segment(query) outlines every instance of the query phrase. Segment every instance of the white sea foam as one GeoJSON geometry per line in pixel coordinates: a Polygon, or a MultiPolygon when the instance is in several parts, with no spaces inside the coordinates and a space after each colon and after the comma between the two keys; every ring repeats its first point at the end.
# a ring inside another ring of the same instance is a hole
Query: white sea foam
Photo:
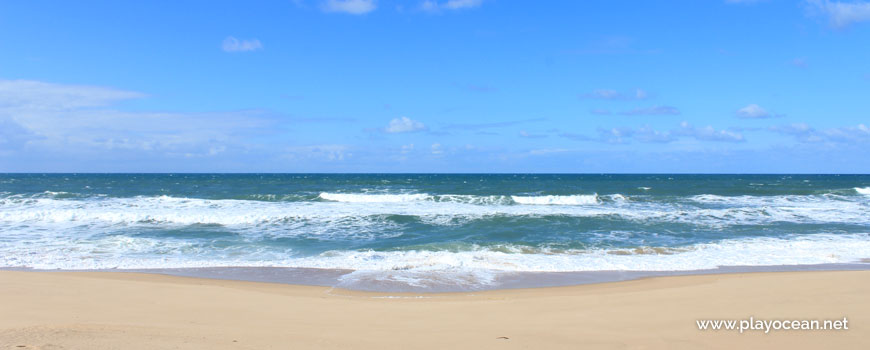
{"type": "Polygon", "coordinates": [[[479,269],[499,271],[550,272],[593,271],[611,270],[620,271],[679,271],[715,268],[721,266],[753,266],[840,263],[856,262],[870,255],[870,234],[837,235],[829,234],[816,234],[781,238],[753,238],[726,240],[713,243],[698,244],[678,249],[662,249],[668,253],[660,254],[654,249],[645,250],[640,254],[624,254],[620,251],[602,249],[565,251],[556,253],[546,251],[530,254],[508,253],[483,249],[463,252],[427,251],[346,251],[326,253],[320,256],[296,259],[296,267],[306,267],[356,269],[379,271],[409,271],[479,269]]]}
{"type": "Polygon", "coordinates": [[[853,189],[858,193],[864,195],[870,195],[870,187],[857,187],[853,189]]]}
{"type": "MultiPolygon", "coordinates": [[[[394,203],[427,201],[438,202],[448,202],[487,205],[505,205],[514,203],[524,205],[580,205],[597,204],[599,200],[598,194],[588,195],[554,195],[532,196],[509,196],[495,195],[485,196],[446,194],[440,195],[418,194],[380,194],[358,193],[334,193],[322,192],[318,197],[323,200],[348,203],[394,203]]],[[[615,200],[623,200],[626,198],[620,194],[610,195],[615,200]]]]}
{"type": "Polygon", "coordinates": [[[356,203],[389,203],[408,202],[423,201],[431,199],[432,196],[425,194],[357,194],[335,193],[330,193],[324,192],[319,195],[320,198],[326,200],[339,202],[356,203]]]}
{"type": "Polygon", "coordinates": [[[597,194],[591,195],[557,195],[535,196],[511,196],[512,200],[518,204],[535,205],[584,205],[599,204],[599,198],[597,194]]]}
{"type": "Polygon", "coordinates": [[[717,204],[737,206],[782,206],[805,205],[812,206],[825,203],[837,205],[841,204],[845,202],[850,202],[850,198],[846,196],[835,194],[807,195],[788,195],[766,196],[752,196],[748,195],[732,196],[724,196],[707,194],[688,197],[690,200],[698,203],[711,204],[717,204]]]}
{"type": "Polygon", "coordinates": [[[0,230],[5,226],[7,234],[15,234],[9,227],[23,224],[35,230],[50,224],[51,229],[88,225],[176,225],[215,224],[247,230],[293,229],[297,227],[314,232],[338,233],[343,230],[349,232],[376,231],[384,225],[391,225],[390,215],[415,217],[426,223],[437,225],[449,225],[500,216],[614,217],[641,222],[670,222],[721,227],[732,225],[763,224],[772,222],[870,224],[870,203],[865,196],[820,195],[814,196],[720,196],[706,195],[690,197],[685,201],[668,202],[633,201],[619,194],[599,196],[594,195],[518,197],[442,195],[433,200],[413,200],[407,195],[386,198],[402,198],[395,201],[363,201],[357,202],[311,201],[270,202],[251,200],[216,200],[168,197],[99,198],[77,199],[27,198],[0,198],[0,230]]]}
{"type": "Polygon", "coordinates": [[[484,196],[470,195],[465,195],[445,194],[443,195],[439,195],[435,197],[435,201],[440,202],[465,203],[479,205],[509,205],[514,203],[510,197],[511,196],[495,195],[484,196]]]}
{"type": "Polygon", "coordinates": [[[291,251],[260,250],[247,247],[243,250],[208,250],[191,242],[125,237],[106,237],[98,240],[45,242],[42,246],[0,246],[0,266],[25,266],[40,269],[120,269],[240,266],[273,266],[356,270],[342,279],[346,282],[375,281],[402,283],[413,286],[448,283],[459,284],[490,284],[499,273],[526,272],[621,271],[685,271],[730,266],[757,266],[853,263],[870,256],[870,233],[856,234],[817,234],[778,238],[756,238],[734,239],[667,249],[609,250],[605,249],[560,251],[556,252],[544,250],[534,253],[511,253],[480,248],[464,251],[331,251],[316,256],[294,257],[291,251]]]}
{"type": "Polygon", "coordinates": [[[621,194],[612,194],[610,195],[602,196],[612,201],[617,202],[624,202],[629,200],[629,198],[621,194]]]}

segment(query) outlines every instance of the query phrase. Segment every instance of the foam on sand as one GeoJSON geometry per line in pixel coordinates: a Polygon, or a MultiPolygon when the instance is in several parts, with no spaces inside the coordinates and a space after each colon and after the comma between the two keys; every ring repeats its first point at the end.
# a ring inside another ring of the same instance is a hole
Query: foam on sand
{"type": "Polygon", "coordinates": [[[550,250],[543,248],[520,254],[521,249],[494,249],[481,247],[458,251],[407,250],[403,251],[347,250],[326,252],[312,256],[296,256],[291,252],[240,250],[215,251],[198,247],[195,242],[163,241],[149,238],[111,237],[85,242],[59,242],[36,249],[23,246],[2,250],[1,266],[25,266],[40,269],[116,269],[264,266],[356,270],[347,279],[358,277],[370,280],[401,281],[410,285],[420,284],[431,278],[454,279],[458,282],[484,284],[492,282],[498,273],[529,272],[623,271],[685,271],[711,269],[723,266],[759,266],[855,263],[870,255],[870,234],[816,234],[778,238],[761,237],[729,240],[668,248],[644,247],[632,249],[550,250]]]}

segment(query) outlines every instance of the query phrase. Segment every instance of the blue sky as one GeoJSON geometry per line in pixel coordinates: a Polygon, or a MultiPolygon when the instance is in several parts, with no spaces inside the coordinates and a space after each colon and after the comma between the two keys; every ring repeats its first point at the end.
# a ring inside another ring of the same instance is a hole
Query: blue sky
{"type": "Polygon", "coordinates": [[[757,0],[681,1],[572,1],[442,0],[436,1],[298,0],[241,2],[219,1],[10,1],[0,2],[0,172],[675,172],[870,173],[870,2],[757,0]]]}

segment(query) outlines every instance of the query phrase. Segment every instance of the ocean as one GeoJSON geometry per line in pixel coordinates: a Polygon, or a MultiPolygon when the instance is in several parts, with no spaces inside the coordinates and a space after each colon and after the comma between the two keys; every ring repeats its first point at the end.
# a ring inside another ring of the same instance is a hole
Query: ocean
{"type": "Polygon", "coordinates": [[[127,270],[328,285],[367,290],[431,291],[488,289],[509,286],[521,279],[528,286],[553,284],[551,277],[608,275],[616,279],[667,273],[696,273],[700,271],[812,266],[843,266],[863,268],[870,257],[870,175],[739,175],[391,174],[0,174],[0,268],[50,270],[127,270]]]}

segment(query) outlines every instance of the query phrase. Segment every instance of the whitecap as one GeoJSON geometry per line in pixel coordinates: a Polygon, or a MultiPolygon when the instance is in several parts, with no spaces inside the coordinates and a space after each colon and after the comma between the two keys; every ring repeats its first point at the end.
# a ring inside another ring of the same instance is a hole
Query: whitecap
{"type": "Polygon", "coordinates": [[[427,194],[361,194],[339,193],[332,193],[324,192],[319,194],[319,198],[330,201],[353,203],[386,203],[409,202],[422,201],[431,199],[432,197],[427,194]]]}
{"type": "Polygon", "coordinates": [[[512,200],[518,204],[531,205],[584,205],[599,204],[599,198],[597,194],[593,194],[591,195],[556,195],[534,196],[511,196],[512,200]]]}

